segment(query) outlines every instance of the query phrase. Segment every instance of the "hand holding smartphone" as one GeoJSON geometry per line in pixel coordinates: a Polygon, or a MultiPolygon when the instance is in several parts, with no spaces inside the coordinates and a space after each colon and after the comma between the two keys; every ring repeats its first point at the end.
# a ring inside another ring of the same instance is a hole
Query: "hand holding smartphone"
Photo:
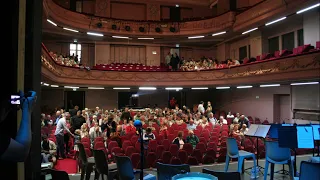
{"type": "Polygon", "coordinates": [[[16,105],[20,105],[20,96],[18,95],[11,95],[11,104],[16,105]]]}

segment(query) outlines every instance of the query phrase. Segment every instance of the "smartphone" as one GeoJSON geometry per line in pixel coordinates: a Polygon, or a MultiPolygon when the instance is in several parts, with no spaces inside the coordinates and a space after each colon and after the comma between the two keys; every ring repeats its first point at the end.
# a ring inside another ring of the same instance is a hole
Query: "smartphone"
{"type": "Polygon", "coordinates": [[[11,95],[11,104],[19,105],[20,103],[20,96],[18,95],[11,95]]]}

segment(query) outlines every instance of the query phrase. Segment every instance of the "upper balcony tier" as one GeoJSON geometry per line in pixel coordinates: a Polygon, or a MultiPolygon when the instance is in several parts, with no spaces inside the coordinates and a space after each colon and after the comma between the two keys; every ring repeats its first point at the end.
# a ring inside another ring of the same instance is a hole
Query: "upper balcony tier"
{"type": "MultiPolygon", "coordinates": [[[[169,36],[181,36],[206,35],[223,31],[230,31],[239,32],[264,25],[268,21],[273,20],[278,17],[292,14],[301,8],[306,7],[318,1],[316,0],[288,0],[284,1],[274,0],[266,0],[239,14],[230,11],[215,17],[207,19],[195,21],[167,22],[155,20],[154,18],[149,18],[154,10],[157,6],[153,8],[149,7],[146,12],[148,21],[144,20],[143,21],[123,20],[98,16],[96,12],[95,15],[91,15],[74,12],[64,8],[57,4],[52,0],[44,0],[43,2],[45,18],[52,20],[60,26],[75,29],[81,32],[94,32],[113,35],[148,36],[158,37],[169,36]]],[[[106,5],[106,9],[102,10],[103,13],[108,10],[106,5]]]]}
{"type": "Polygon", "coordinates": [[[49,54],[47,50],[43,46],[42,51],[42,74],[46,80],[56,84],[63,85],[88,86],[172,86],[219,86],[228,85],[249,84],[270,83],[290,81],[303,80],[320,79],[320,50],[316,50],[311,52],[305,53],[298,55],[291,55],[274,59],[246,64],[229,68],[208,70],[204,71],[180,72],[147,72],[139,71],[135,72],[125,71],[106,71],[81,69],[78,67],[69,67],[60,65],[55,62],[49,54]]]}

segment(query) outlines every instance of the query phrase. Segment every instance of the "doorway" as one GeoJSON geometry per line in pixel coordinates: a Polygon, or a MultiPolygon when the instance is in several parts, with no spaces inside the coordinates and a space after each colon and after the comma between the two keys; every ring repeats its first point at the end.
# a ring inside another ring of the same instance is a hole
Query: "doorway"
{"type": "Polygon", "coordinates": [[[79,106],[79,109],[84,109],[85,107],[85,92],[83,91],[66,91],[64,92],[65,108],[66,110],[70,110],[70,109],[74,108],[75,105],[79,106]]]}
{"type": "Polygon", "coordinates": [[[286,123],[290,123],[291,115],[290,94],[277,94],[275,95],[274,96],[274,123],[281,123],[285,122],[286,123]]]}

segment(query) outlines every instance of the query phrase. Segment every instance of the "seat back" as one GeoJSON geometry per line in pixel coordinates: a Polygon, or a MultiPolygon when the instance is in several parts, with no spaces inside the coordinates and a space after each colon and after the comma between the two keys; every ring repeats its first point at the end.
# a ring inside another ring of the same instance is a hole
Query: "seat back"
{"type": "Polygon", "coordinates": [[[190,172],[190,166],[186,164],[179,165],[175,165],[165,164],[157,162],[156,164],[157,170],[157,180],[166,180],[170,179],[174,176],[178,174],[187,173],[185,172],[190,172]]]}
{"type": "Polygon", "coordinates": [[[93,152],[96,168],[99,173],[99,174],[103,174],[108,175],[108,164],[106,160],[106,157],[103,150],[93,150],[93,152]]]}
{"type": "Polygon", "coordinates": [[[202,171],[203,173],[210,174],[216,177],[220,180],[241,180],[241,177],[239,172],[220,172],[211,170],[204,168],[202,171]]]}
{"type": "Polygon", "coordinates": [[[79,154],[79,158],[82,164],[84,165],[88,163],[87,158],[87,157],[84,146],[82,143],[78,143],[77,146],[78,144],[79,154]]]}
{"type": "Polygon", "coordinates": [[[231,156],[239,155],[238,154],[239,152],[237,142],[235,138],[227,138],[227,143],[226,141],[227,145],[227,154],[231,156]]]}
{"type": "Polygon", "coordinates": [[[60,171],[52,169],[51,172],[52,180],[69,180],[69,176],[67,172],[63,171],[60,171]]]}
{"type": "Polygon", "coordinates": [[[276,162],[280,162],[288,160],[292,159],[291,158],[291,153],[289,148],[283,148],[279,147],[279,145],[278,141],[267,141],[265,142],[266,150],[266,157],[276,162]]]}
{"type": "Polygon", "coordinates": [[[131,180],[135,179],[135,177],[133,171],[133,167],[130,158],[126,156],[115,156],[116,160],[117,167],[119,176],[119,180],[131,180]]]}
{"type": "Polygon", "coordinates": [[[315,163],[304,161],[302,161],[300,167],[300,175],[299,180],[307,180],[316,179],[320,179],[320,163],[315,163]]]}

